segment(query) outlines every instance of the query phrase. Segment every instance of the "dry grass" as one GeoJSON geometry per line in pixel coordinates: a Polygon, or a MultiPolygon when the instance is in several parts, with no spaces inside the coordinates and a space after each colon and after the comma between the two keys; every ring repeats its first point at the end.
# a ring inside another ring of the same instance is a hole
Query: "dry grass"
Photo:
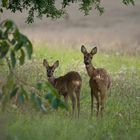
{"type": "Polygon", "coordinates": [[[69,14],[67,18],[55,20],[52,20],[44,18],[41,21],[37,19],[34,24],[28,25],[24,22],[25,20],[26,14],[24,13],[20,15],[19,13],[15,14],[10,14],[12,13],[7,12],[1,15],[0,19],[10,18],[14,20],[19,26],[22,31],[31,39],[34,44],[39,43],[50,44],[53,46],[57,46],[59,43],[59,47],[62,46],[80,47],[82,43],[89,46],[97,45],[101,50],[106,51],[110,50],[127,53],[128,52],[132,54],[138,54],[140,51],[140,30],[139,26],[140,20],[140,11],[139,13],[140,5],[140,1],[136,1],[136,6],[126,6],[121,3],[121,1],[111,0],[107,0],[102,4],[105,6],[106,12],[100,17],[95,10],[91,12],[90,16],[83,16],[83,14],[78,11],[78,5],[71,6],[67,9],[69,14]]]}

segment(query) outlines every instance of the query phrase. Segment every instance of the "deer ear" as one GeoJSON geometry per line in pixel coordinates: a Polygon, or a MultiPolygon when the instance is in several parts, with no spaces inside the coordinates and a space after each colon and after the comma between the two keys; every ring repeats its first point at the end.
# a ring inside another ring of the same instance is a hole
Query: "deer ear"
{"type": "Polygon", "coordinates": [[[53,67],[54,65],[54,68],[57,68],[59,65],[59,61],[58,60],[54,63],[53,67]]]}
{"type": "Polygon", "coordinates": [[[88,53],[87,52],[87,50],[83,44],[81,47],[81,52],[84,54],[88,53]]]}
{"type": "Polygon", "coordinates": [[[48,67],[49,65],[47,60],[45,58],[43,61],[43,65],[44,67],[48,67]]]}
{"type": "Polygon", "coordinates": [[[90,53],[93,55],[95,55],[97,52],[97,47],[94,47],[91,51],[90,53]]]}

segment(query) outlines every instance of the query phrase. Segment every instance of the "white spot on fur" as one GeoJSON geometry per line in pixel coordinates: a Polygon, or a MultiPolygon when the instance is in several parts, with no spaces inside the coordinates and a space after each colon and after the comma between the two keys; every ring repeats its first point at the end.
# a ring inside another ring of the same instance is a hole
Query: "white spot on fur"
{"type": "Polygon", "coordinates": [[[101,79],[101,75],[100,77],[99,73],[96,77],[97,79],[101,79]]]}
{"type": "Polygon", "coordinates": [[[80,85],[80,81],[72,81],[73,84],[80,85]]]}
{"type": "Polygon", "coordinates": [[[94,79],[103,80],[103,79],[99,73],[98,75],[96,75],[94,79]]]}

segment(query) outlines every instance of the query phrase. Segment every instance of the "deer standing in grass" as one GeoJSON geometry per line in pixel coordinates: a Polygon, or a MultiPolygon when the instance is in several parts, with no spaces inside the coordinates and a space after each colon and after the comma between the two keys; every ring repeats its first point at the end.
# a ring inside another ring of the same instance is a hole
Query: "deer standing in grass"
{"type": "Polygon", "coordinates": [[[43,64],[46,68],[48,81],[57,89],[59,94],[64,96],[64,99],[67,104],[68,102],[68,98],[69,96],[72,102],[72,113],[74,116],[75,112],[75,107],[77,102],[78,115],[79,117],[80,109],[80,93],[81,89],[82,81],[81,77],[78,72],[73,71],[69,72],[63,76],[61,76],[57,78],[54,77],[54,73],[55,69],[59,66],[59,62],[58,60],[51,66],[50,67],[46,59],[44,59],[43,62],[43,64]]]}
{"type": "Polygon", "coordinates": [[[83,44],[81,47],[81,51],[84,55],[84,63],[86,67],[87,72],[90,78],[89,83],[91,90],[91,115],[93,115],[93,104],[94,96],[97,102],[97,117],[100,112],[101,116],[103,115],[103,112],[106,98],[107,94],[107,90],[109,89],[111,82],[110,77],[107,73],[105,69],[101,68],[96,68],[92,65],[92,61],[93,55],[95,55],[97,52],[97,47],[95,47],[90,51],[92,52],[87,52],[87,50],[83,44]]]}

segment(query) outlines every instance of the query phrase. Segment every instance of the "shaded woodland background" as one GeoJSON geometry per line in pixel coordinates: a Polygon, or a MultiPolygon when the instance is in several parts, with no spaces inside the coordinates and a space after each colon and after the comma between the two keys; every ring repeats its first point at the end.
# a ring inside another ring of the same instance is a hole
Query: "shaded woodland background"
{"type": "Polygon", "coordinates": [[[136,1],[135,6],[126,6],[121,3],[121,1],[111,0],[107,0],[102,2],[102,3],[105,8],[105,12],[101,17],[95,9],[91,11],[89,16],[86,16],[78,10],[78,6],[74,5],[69,6],[68,10],[68,14],[63,18],[55,20],[48,19],[44,17],[43,20],[35,19],[35,22],[33,24],[29,24],[25,23],[27,15],[25,11],[23,14],[18,13],[14,14],[7,12],[1,15],[0,19],[5,19],[9,18],[14,20],[21,30],[35,43],[50,43],[55,45],[60,44],[64,46],[68,45],[73,47],[77,46],[79,48],[81,44],[86,44],[84,45],[92,46],[96,45],[100,48],[104,50],[105,49],[116,50],[126,52],[131,52],[137,53],[140,48],[140,30],[139,26],[140,22],[140,1],[136,1]]]}

